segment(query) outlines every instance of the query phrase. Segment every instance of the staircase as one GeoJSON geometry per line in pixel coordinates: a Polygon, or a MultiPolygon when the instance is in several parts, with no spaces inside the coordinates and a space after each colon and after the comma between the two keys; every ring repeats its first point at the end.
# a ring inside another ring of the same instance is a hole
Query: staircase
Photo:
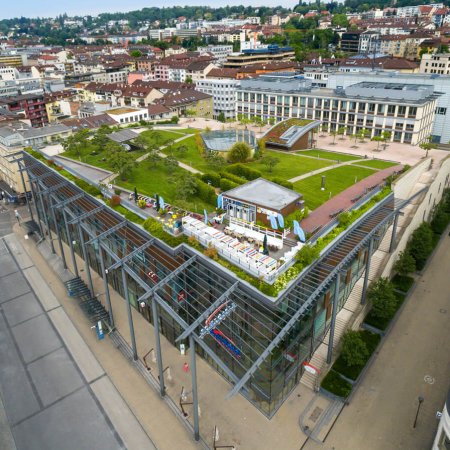
{"type": "Polygon", "coordinates": [[[305,370],[300,380],[300,384],[301,383],[309,388],[314,391],[317,391],[319,387],[318,381],[319,381],[320,374],[325,367],[326,363],[327,350],[328,346],[322,343],[313,355],[309,363],[318,369],[319,369],[319,374],[312,374],[306,371],[305,370]]]}

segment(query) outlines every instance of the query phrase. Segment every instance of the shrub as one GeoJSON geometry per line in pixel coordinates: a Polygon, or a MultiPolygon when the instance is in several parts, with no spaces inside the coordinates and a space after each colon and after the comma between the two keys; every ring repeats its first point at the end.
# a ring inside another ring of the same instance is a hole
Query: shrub
{"type": "Polygon", "coordinates": [[[306,267],[319,257],[320,252],[318,248],[316,246],[304,245],[298,252],[296,255],[296,260],[304,267],[306,267]]]}
{"type": "Polygon", "coordinates": [[[213,186],[218,187],[219,187],[220,183],[221,176],[219,174],[215,173],[205,173],[200,176],[201,180],[206,183],[210,182],[213,186]]]}
{"type": "Polygon", "coordinates": [[[142,209],[144,209],[145,208],[147,204],[145,200],[143,199],[139,199],[137,203],[138,207],[142,209]]]}
{"type": "Polygon", "coordinates": [[[415,260],[417,269],[421,270],[425,265],[426,261],[428,257],[431,253],[433,249],[433,234],[432,230],[430,226],[427,222],[423,222],[413,233],[407,247],[411,255],[415,260]]]}
{"type": "Polygon", "coordinates": [[[109,205],[114,208],[116,206],[120,205],[121,201],[121,197],[118,195],[113,195],[109,201],[109,205]]]}
{"type": "Polygon", "coordinates": [[[283,179],[276,177],[272,178],[269,180],[275,183],[288,189],[294,190],[293,189],[293,183],[283,179]]]}
{"type": "Polygon", "coordinates": [[[207,246],[209,247],[204,250],[204,255],[212,259],[217,260],[218,256],[218,252],[216,248],[212,246],[207,246]]]}
{"type": "Polygon", "coordinates": [[[152,218],[148,218],[143,224],[144,229],[145,229],[153,236],[160,239],[170,246],[175,247],[183,242],[187,242],[186,236],[182,235],[178,237],[175,237],[165,231],[164,231],[163,227],[161,223],[152,218]]]}
{"type": "Polygon", "coordinates": [[[220,171],[220,176],[229,180],[238,185],[241,185],[246,183],[248,181],[238,176],[231,173],[225,172],[227,171],[222,171],[221,173],[220,171]]]}
{"type": "Polygon", "coordinates": [[[392,317],[395,313],[397,309],[397,299],[394,292],[394,287],[391,281],[386,278],[381,278],[370,285],[368,292],[368,298],[372,305],[372,309],[371,311],[374,316],[384,320],[392,317]]]}
{"type": "Polygon", "coordinates": [[[286,217],[284,218],[285,228],[292,228],[293,226],[293,221],[295,220],[299,222],[304,218],[308,216],[309,212],[308,208],[305,207],[303,211],[299,209],[298,209],[286,217]]]}
{"type": "Polygon", "coordinates": [[[200,179],[196,179],[197,185],[197,196],[204,201],[212,205],[216,205],[217,199],[216,200],[216,195],[214,187],[209,185],[200,179]]]}
{"type": "Polygon", "coordinates": [[[232,189],[238,186],[237,184],[225,178],[222,178],[220,181],[220,189],[223,191],[227,191],[232,189]]]}
{"type": "Polygon", "coordinates": [[[236,142],[231,148],[228,153],[228,160],[232,163],[244,162],[247,161],[250,157],[251,153],[251,149],[249,145],[247,143],[243,142],[236,142]]]}
{"type": "Polygon", "coordinates": [[[339,225],[346,228],[347,227],[350,225],[352,217],[350,212],[346,211],[344,212],[342,212],[338,217],[339,225]]]}
{"type": "Polygon", "coordinates": [[[119,196],[121,195],[122,191],[121,189],[116,189],[118,188],[114,189],[114,193],[119,196]]]}
{"type": "Polygon", "coordinates": [[[407,293],[414,283],[414,278],[407,276],[397,274],[393,277],[392,282],[394,286],[394,288],[401,291],[405,293],[407,293]]]}
{"type": "Polygon", "coordinates": [[[349,330],[344,334],[343,339],[342,350],[341,355],[346,364],[350,367],[360,366],[364,365],[367,360],[369,356],[369,351],[366,344],[358,331],[349,330]]]}
{"type": "Polygon", "coordinates": [[[262,173],[259,171],[249,167],[247,167],[241,164],[233,164],[226,167],[225,171],[233,174],[250,181],[261,177],[262,173]]]}
{"type": "Polygon", "coordinates": [[[342,378],[339,374],[331,370],[325,377],[322,382],[321,385],[322,388],[340,397],[347,398],[350,393],[352,389],[352,385],[347,381],[342,378]]]}
{"type": "Polygon", "coordinates": [[[446,212],[445,204],[442,201],[437,207],[432,220],[430,224],[433,232],[440,235],[444,232],[446,228],[450,221],[450,214],[446,212]]]}
{"type": "Polygon", "coordinates": [[[405,276],[413,272],[415,272],[416,268],[416,262],[409,252],[409,251],[405,250],[405,251],[399,253],[398,258],[393,267],[394,271],[399,274],[405,276]]]}

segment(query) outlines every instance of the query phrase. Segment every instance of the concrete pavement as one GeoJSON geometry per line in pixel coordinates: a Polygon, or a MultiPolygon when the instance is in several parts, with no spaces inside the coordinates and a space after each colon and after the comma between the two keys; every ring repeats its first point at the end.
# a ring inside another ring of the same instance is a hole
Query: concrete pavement
{"type": "Polygon", "coordinates": [[[450,306],[450,285],[448,276],[450,265],[450,238],[447,230],[440,242],[436,252],[423,274],[417,278],[417,283],[398,320],[384,342],[376,359],[358,388],[349,406],[345,407],[323,446],[310,439],[302,449],[307,450],[319,449],[350,450],[392,450],[396,449],[423,450],[430,448],[433,440],[437,425],[436,414],[442,407],[450,381],[450,360],[449,356],[450,342],[449,324],[450,306]],[[418,395],[425,399],[421,407],[416,429],[413,425],[418,405],[418,395]]]}

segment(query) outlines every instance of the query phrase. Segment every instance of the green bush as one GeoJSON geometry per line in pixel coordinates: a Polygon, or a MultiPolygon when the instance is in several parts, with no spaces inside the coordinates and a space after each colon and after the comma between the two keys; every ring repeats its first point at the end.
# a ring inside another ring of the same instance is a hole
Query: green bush
{"type": "Polygon", "coordinates": [[[222,178],[220,181],[220,188],[223,192],[226,191],[230,190],[238,186],[239,185],[225,178],[222,178]]]}
{"type": "Polygon", "coordinates": [[[95,197],[99,195],[101,195],[101,190],[96,187],[91,185],[85,181],[81,179],[75,177],[74,181],[76,185],[89,194],[95,197]]]}
{"type": "Polygon", "coordinates": [[[374,327],[382,331],[386,329],[393,317],[405,299],[405,295],[397,292],[395,294],[397,300],[395,313],[391,317],[380,319],[382,318],[377,317],[371,312],[367,315],[364,321],[365,323],[374,327]]]}
{"type": "Polygon", "coordinates": [[[162,224],[153,218],[149,218],[144,221],[143,225],[144,229],[150,233],[153,236],[163,241],[171,247],[175,247],[179,245],[184,242],[187,243],[187,238],[184,234],[178,237],[173,236],[165,231],[164,230],[162,224]]]}
{"type": "Polygon", "coordinates": [[[200,176],[201,180],[206,183],[210,182],[213,186],[218,187],[219,187],[220,183],[221,176],[219,174],[215,173],[205,173],[200,176]]]}
{"type": "Polygon", "coordinates": [[[369,356],[369,351],[366,344],[362,338],[360,332],[352,330],[349,330],[344,334],[343,339],[341,355],[343,359],[347,366],[351,367],[360,366],[364,365],[367,360],[369,356]]]}
{"type": "Polygon", "coordinates": [[[395,288],[405,293],[407,293],[414,283],[414,279],[411,277],[403,275],[398,274],[393,277],[392,282],[395,288]]]}
{"type": "Polygon", "coordinates": [[[446,206],[442,201],[437,207],[432,220],[430,224],[433,232],[440,235],[445,231],[450,221],[450,214],[446,212],[446,206]]]}
{"type": "Polygon", "coordinates": [[[250,181],[261,177],[262,173],[259,171],[241,164],[234,164],[227,166],[225,170],[228,172],[243,178],[250,181]]]}
{"type": "Polygon", "coordinates": [[[397,260],[393,267],[394,271],[400,275],[405,276],[416,271],[416,264],[415,260],[411,255],[408,250],[404,251],[399,253],[397,260]]]}
{"type": "Polygon", "coordinates": [[[285,228],[293,228],[293,221],[295,220],[299,222],[308,216],[309,212],[308,208],[306,206],[303,211],[299,209],[298,209],[286,217],[284,219],[285,228]]]}
{"type": "Polygon", "coordinates": [[[201,199],[209,204],[213,205],[215,206],[217,202],[217,199],[214,187],[209,185],[203,181],[199,179],[196,179],[197,183],[197,196],[201,199]]]}
{"type": "Polygon", "coordinates": [[[238,185],[241,185],[246,183],[248,181],[238,176],[231,173],[229,173],[225,171],[221,171],[220,174],[221,178],[225,178],[229,180],[238,185]]]}
{"type": "Polygon", "coordinates": [[[420,270],[424,267],[427,259],[433,250],[433,232],[430,225],[426,222],[423,222],[412,234],[412,236],[407,246],[408,251],[415,260],[417,269],[420,270]]]}
{"type": "Polygon", "coordinates": [[[228,160],[232,163],[246,162],[250,158],[251,154],[251,148],[247,143],[243,142],[236,142],[231,148],[228,153],[228,160]]]}
{"type": "Polygon", "coordinates": [[[275,177],[270,179],[272,182],[282,186],[288,189],[294,190],[293,189],[293,183],[286,180],[284,180],[280,178],[275,177]]]}
{"type": "Polygon", "coordinates": [[[397,309],[397,299],[394,292],[394,286],[390,280],[386,278],[381,278],[371,284],[367,295],[368,299],[372,304],[372,314],[381,319],[385,318],[386,319],[392,317],[395,313],[397,309]]]}
{"type": "Polygon", "coordinates": [[[297,253],[295,257],[296,257],[297,262],[300,263],[303,267],[307,267],[309,265],[319,257],[320,251],[316,246],[306,245],[304,245],[297,253]]]}
{"type": "Polygon", "coordinates": [[[343,398],[347,398],[350,393],[352,389],[352,385],[341,377],[339,374],[331,370],[325,377],[321,383],[321,387],[331,393],[343,398]]]}

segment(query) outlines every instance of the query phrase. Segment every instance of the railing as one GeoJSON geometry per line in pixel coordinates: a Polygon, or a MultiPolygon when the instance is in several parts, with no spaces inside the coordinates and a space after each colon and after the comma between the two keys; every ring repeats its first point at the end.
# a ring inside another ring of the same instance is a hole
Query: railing
{"type": "Polygon", "coordinates": [[[290,228],[286,228],[281,232],[274,230],[269,229],[241,219],[237,219],[233,217],[229,217],[229,223],[244,227],[254,231],[260,232],[269,236],[282,240],[287,237],[290,233],[290,228]]]}

